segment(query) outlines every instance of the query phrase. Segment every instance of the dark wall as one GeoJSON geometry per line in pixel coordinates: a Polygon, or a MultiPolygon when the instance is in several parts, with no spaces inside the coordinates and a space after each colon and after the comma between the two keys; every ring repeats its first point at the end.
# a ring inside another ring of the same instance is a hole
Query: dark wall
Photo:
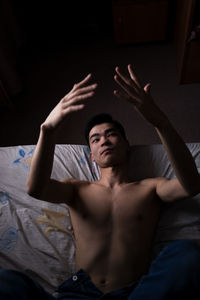
{"type": "Polygon", "coordinates": [[[112,6],[110,0],[96,1],[86,0],[88,1],[32,1],[16,0],[12,0],[14,8],[25,38],[28,43],[32,43],[40,41],[42,43],[55,40],[56,41],[68,42],[70,38],[74,40],[88,37],[93,38],[99,34],[108,34],[112,32],[112,6]]]}

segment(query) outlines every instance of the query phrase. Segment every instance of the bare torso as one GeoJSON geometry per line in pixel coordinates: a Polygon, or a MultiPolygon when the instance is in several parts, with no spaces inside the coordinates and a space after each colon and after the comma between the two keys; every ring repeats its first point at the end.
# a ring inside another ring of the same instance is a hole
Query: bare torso
{"type": "Polygon", "coordinates": [[[85,270],[90,276],[92,280],[99,289],[106,292],[125,286],[135,280],[139,280],[141,276],[147,272],[149,265],[152,241],[159,216],[160,206],[160,202],[155,192],[155,187],[150,180],[145,180],[140,182],[124,184],[116,189],[113,190],[98,183],[78,182],[75,185],[75,199],[70,207],[70,213],[74,231],[76,247],[76,268],[85,270]]]}

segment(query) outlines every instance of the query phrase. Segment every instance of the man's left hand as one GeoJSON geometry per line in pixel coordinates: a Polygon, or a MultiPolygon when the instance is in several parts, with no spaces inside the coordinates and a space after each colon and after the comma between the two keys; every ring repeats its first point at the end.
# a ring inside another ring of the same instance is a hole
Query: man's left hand
{"type": "Polygon", "coordinates": [[[155,103],[150,93],[150,88],[151,84],[147,83],[143,88],[137,76],[134,73],[132,68],[129,63],[128,68],[129,77],[120,71],[119,67],[116,67],[115,70],[117,74],[113,77],[118,84],[124,91],[126,93],[123,93],[117,90],[114,90],[114,94],[118,97],[126,100],[130,102],[134,107],[136,111],[140,113],[144,119],[150,123],[154,126],[159,126],[163,119],[164,115],[155,103]]]}

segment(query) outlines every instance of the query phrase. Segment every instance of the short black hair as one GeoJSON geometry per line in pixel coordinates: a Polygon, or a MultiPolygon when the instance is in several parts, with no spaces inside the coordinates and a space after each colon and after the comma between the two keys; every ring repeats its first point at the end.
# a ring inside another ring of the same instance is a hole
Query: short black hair
{"type": "Polygon", "coordinates": [[[117,122],[119,121],[113,119],[111,115],[106,113],[102,113],[94,116],[87,122],[85,129],[85,138],[87,142],[88,146],[89,144],[89,134],[92,128],[97,125],[104,123],[110,123],[114,124],[114,125],[120,132],[123,138],[126,139],[126,134],[124,129],[120,122],[117,122]]]}

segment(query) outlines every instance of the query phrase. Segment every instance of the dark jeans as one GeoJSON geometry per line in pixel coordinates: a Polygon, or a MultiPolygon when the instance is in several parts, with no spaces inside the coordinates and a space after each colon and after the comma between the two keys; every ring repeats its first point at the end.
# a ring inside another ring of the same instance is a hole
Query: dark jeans
{"type": "Polygon", "coordinates": [[[200,299],[200,247],[195,243],[188,240],[182,240],[173,242],[164,247],[155,260],[151,264],[148,274],[142,277],[139,282],[135,282],[123,288],[104,294],[96,287],[84,271],[80,270],[74,275],[59,286],[52,295],[48,293],[36,282],[21,272],[10,270],[0,270],[0,299],[5,300],[33,300],[78,299],[101,299],[154,300],[167,299],[171,300],[186,299],[200,299]]]}

